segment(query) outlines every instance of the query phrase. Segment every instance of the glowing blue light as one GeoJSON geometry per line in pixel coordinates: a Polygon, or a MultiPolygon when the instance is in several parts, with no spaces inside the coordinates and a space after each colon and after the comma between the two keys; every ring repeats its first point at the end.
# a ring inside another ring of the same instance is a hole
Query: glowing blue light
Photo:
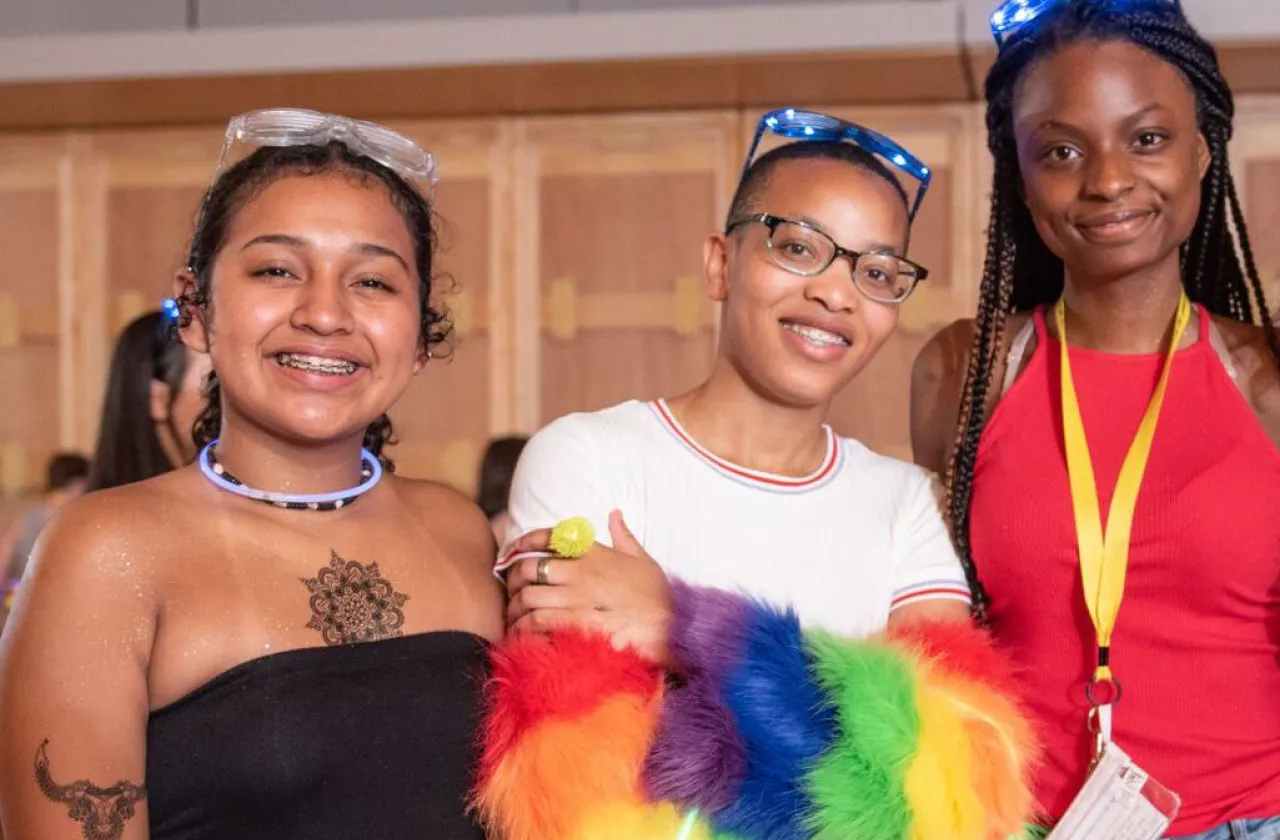
{"type": "Polygon", "coordinates": [[[180,308],[177,302],[172,298],[166,298],[161,301],[162,316],[167,320],[172,321],[178,320],[180,313],[180,308]]]}
{"type": "Polygon", "coordinates": [[[778,119],[775,117],[768,117],[765,124],[771,128],[776,127],[778,123],[778,119]]]}
{"type": "Polygon", "coordinates": [[[810,126],[804,126],[804,134],[811,136],[814,134],[814,129],[810,126]]]}
{"type": "Polygon", "coordinates": [[[900,166],[905,166],[907,162],[906,158],[901,154],[895,154],[892,158],[893,162],[894,162],[900,166]]]}
{"type": "Polygon", "coordinates": [[[787,108],[785,112],[788,119],[793,119],[796,113],[794,109],[787,108]]]}
{"type": "Polygon", "coordinates": [[[922,175],[929,175],[930,171],[931,170],[927,167],[922,167],[921,170],[922,175]]]}
{"type": "Polygon", "coordinates": [[[1064,0],[1006,0],[992,14],[990,20],[991,29],[998,45],[1002,44],[1007,37],[1031,22],[1051,8],[1060,4],[1064,0]]]}

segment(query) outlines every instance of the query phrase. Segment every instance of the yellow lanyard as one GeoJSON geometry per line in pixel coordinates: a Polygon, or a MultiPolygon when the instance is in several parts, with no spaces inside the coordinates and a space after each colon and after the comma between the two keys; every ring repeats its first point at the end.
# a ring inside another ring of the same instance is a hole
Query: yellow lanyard
{"type": "Polygon", "coordinates": [[[1096,480],[1071,372],[1065,326],[1064,303],[1060,298],[1054,309],[1061,352],[1061,388],[1064,436],[1068,473],[1076,526],[1080,567],[1087,607],[1097,634],[1098,660],[1093,682],[1114,681],[1109,660],[1112,635],[1123,596],[1129,553],[1132,522],[1139,490],[1146,467],[1175,355],[1191,316],[1191,305],[1185,293],[1180,300],[1169,348],[1158,383],[1122,465],[1110,503],[1105,536],[1102,529],[1096,480]]]}

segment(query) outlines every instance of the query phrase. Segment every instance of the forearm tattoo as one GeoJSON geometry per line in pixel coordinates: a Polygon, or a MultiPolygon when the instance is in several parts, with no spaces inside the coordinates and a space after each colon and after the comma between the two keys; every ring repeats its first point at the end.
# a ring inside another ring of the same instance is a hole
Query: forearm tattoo
{"type": "Polygon", "coordinates": [[[329,646],[374,641],[402,636],[405,619],[403,607],[408,598],[406,594],[396,592],[392,584],[382,576],[376,562],[367,566],[354,561],[347,561],[332,551],[329,565],[320,569],[315,578],[301,579],[310,593],[312,617],[306,626],[320,632],[325,643],[329,646]]]}
{"type": "Polygon", "coordinates": [[[39,788],[45,797],[54,802],[68,806],[68,817],[81,824],[85,840],[119,840],[123,835],[125,823],[135,815],[135,804],[146,799],[146,789],[141,785],[122,780],[107,788],[99,787],[86,780],[78,780],[66,785],[57,784],[50,774],[47,747],[49,742],[46,738],[38,748],[35,760],[35,777],[39,788]]]}

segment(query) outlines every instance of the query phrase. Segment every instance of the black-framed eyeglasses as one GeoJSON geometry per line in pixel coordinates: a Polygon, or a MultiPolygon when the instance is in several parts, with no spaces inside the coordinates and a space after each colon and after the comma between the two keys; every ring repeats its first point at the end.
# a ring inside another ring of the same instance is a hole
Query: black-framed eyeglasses
{"type": "Polygon", "coordinates": [[[771,262],[790,273],[802,276],[815,276],[822,273],[838,258],[846,257],[850,260],[852,277],[855,287],[868,298],[879,302],[900,304],[910,296],[917,284],[928,276],[928,270],[923,266],[891,253],[855,251],[841,247],[828,235],[810,224],[765,213],[730,219],[726,227],[726,235],[745,224],[758,223],[764,225],[769,231],[766,252],[771,262]]]}

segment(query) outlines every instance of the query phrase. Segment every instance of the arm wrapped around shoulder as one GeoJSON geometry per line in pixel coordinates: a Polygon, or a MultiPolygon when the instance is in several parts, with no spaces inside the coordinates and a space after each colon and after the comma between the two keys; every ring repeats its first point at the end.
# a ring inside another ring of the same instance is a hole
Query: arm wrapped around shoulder
{"type": "Polygon", "coordinates": [[[496,652],[477,805],[492,834],[504,840],[655,840],[793,838],[880,840],[1002,840],[1020,834],[1033,806],[1026,779],[1038,751],[1009,670],[984,633],[966,624],[921,625],[860,641],[802,629],[795,614],[733,593],[673,583],[672,653],[686,667],[682,686],[664,690],[660,673],[638,656],[582,631],[511,640],[496,652]]]}

